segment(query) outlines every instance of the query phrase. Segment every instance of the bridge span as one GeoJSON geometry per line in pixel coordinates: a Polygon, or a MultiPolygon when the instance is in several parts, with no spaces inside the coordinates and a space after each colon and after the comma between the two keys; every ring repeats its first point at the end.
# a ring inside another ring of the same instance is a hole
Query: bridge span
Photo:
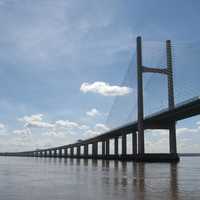
{"type": "MultiPolygon", "coordinates": [[[[53,148],[35,150],[31,151],[20,152],[0,153],[1,156],[20,156],[43,157],[75,158],[110,159],[122,160],[145,161],[160,161],[158,162],[167,161],[178,161],[179,159],[177,154],[146,154],[142,155],[138,154],[138,133],[137,131],[138,123],[136,120],[135,122],[128,124],[109,131],[103,134],[84,140],[75,143],[57,147],[53,148]],[[127,154],[127,136],[131,134],[132,136],[132,154],[127,154]],[[110,140],[114,138],[114,154],[110,154],[110,140]],[[119,139],[121,137],[121,148],[122,150],[120,155],[119,153],[119,139]],[[92,152],[90,155],[87,147],[91,144],[92,146],[92,152]],[[99,143],[101,143],[101,154],[99,154],[99,143]],[[76,155],[74,152],[76,148],[76,155]],[[80,150],[83,148],[83,151],[80,150]]],[[[173,121],[177,121],[192,117],[200,114],[200,97],[196,97],[184,102],[179,104],[172,110],[166,109],[148,116],[144,118],[144,125],[145,129],[168,129],[169,124],[173,121]]]]}
{"type": "Polygon", "coordinates": [[[142,65],[142,44],[141,37],[137,37],[136,43],[137,55],[137,59],[138,101],[138,117],[137,121],[125,125],[111,130],[107,132],[88,139],[79,141],[75,143],[57,147],[45,149],[40,149],[22,152],[10,152],[0,153],[0,156],[19,156],[42,157],[76,158],[93,159],[105,159],[128,160],[135,161],[166,162],[175,162],[179,161],[179,157],[177,153],[176,134],[176,123],[181,120],[189,118],[200,114],[200,98],[199,96],[175,105],[174,98],[173,75],[172,62],[171,41],[167,40],[166,43],[166,48],[167,66],[163,69],[147,67],[142,65]],[[143,73],[158,73],[167,76],[168,84],[168,108],[152,114],[145,117],[143,110],[143,73]],[[162,129],[169,130],[169,153],[163,154],[149,154],[145,153],[145,147],[144,130],[148,129],[162,129]],[[127,154],[127,136],[131,134],[132,136],[132,154],[127,154]],[[114,140],[114,153],[110,153],[110,140],[114,140]],[[92,153],[89,152],[89,144],[92,148],[92,153]],[[121,146],[121,152],[119,152],[119,145],[121,146]],[[119,138],[121,139],[121,144],[119,144],[119,138]],[[99,145],[101,148],[101,154],[99,150],[99,145]]]}

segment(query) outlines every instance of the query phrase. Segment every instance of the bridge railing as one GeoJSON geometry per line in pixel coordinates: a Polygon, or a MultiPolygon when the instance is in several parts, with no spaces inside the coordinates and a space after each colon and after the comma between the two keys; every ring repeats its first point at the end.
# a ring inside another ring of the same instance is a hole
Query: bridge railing
{"type": "MultiPolygon", "coordinates": [[[[185,105],[193,102],[200,99],[200,96],[196,96],[196,97],[191,98],[182,102],[175,104],[175,109],[185,105]]],[[[151,118],[158,115],[168,111],[171,110],[169,108],[166,108],[162,109],[157,112],[152,113],[152,114],[146,116],[144,119],[151,118]]]]}

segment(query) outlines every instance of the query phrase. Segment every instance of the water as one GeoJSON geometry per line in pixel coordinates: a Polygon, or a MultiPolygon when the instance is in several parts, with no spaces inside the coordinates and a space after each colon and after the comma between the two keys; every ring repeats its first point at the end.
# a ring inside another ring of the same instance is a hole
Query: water
{"type": "Polygon", "coordinates": [[[110,161],[100,161],[69,159],[40,158],[10,157],[0,157],[0,199],[5,200],[67,200],[65,199],[74,200],[117,200],[142,199],[154,200],[185,199],[200,200],[200,157],[191,157],[181,158],[181,162],[177,165],[173,164],[148,163],[144,164],[130,162],[126,163],[110,161]]]}

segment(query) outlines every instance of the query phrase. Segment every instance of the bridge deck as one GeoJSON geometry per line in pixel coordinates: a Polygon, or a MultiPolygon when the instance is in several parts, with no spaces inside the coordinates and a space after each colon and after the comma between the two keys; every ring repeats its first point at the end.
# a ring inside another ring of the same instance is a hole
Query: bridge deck
{"type": "MultiPolygon", "coordinates": [[[[200,114],[200,97],[196,97],[187,101],[177,104],[175,108],[171,110],[165,109],[155,113],[144,118],[144,125],[145,129],[163,129],[167,128],[171,121],[177,121],[181,120],[200,114]]],[[[138,125],[136,120],[135,122],[127,124],[123,126],[109,131],[103,134],[98,135],[94,137],[75,143],[47,149],[42,149],[31,151],[22,152],[6,153],[0,153],[0,155],[14,156],[19,155],[28,155],[34,152],[41,152],[43,151],[65,149],[73,147],[77,147],[85,144],[89,144],[101,141],[105,141],[106,139],[110,139],[131,133],[137,131],[137,127],[138,125]]],[[[137,160],[146,161],[155,160],[160,162],[162,159],[166,161],[173,160],[177,161],[179,159],[177,155],[163,154],[145,154],[141,159],[139,155],[126,155],[126,157],[111,155],[106,156],[107,159],[113,159],[128,160],[137,160]]],[[[95,158],[106,158],[101,155],[95,155],[95,158]]],[[[79,158],[85,158],[84,156],[78,155],[79,158]]],[[[87,158],[94,157],[87,154],[87,158]]],[[[73,157],[77,157],[74,154],[73,157]]]]}
{"type": "MultiPolygon", "coordinates": [[[[166,125],[171,121],[177,121],[185,119],[200,114],[200,97],[196,97],[189,100],[188,100],[176,105],[175,109],[171,110],[167,109],[162,110],[146,117],[145,116],[144,123],[145,129],[152,129],[156,128],[160,125],[165,127],[164,125],[166,125]]],[[[133,122],[125,125],[121,127],[116,128],[105,133],[88,139],[81,142],[81,144],[87,143],[91,143],[96,141],[103,140],[107,138],[113,138],[122,134],[122,132],[126,134],[126,133],[130,133],[130,131],[137,131],[137,121],[133,122]]]]}

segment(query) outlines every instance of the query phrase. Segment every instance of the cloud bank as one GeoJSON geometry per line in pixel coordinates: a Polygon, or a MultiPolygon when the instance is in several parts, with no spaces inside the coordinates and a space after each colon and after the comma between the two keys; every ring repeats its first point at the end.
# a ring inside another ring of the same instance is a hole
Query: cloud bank
{"type": "Polygon", "coordinates": [[[86,115],[92,117],[94,117],[102,114],[95,108],[94,108],[92,109],[91,110],[86,112],[86,115]]]}
{"type": "Polygon", "coordinates": [[[96,93],[105,96],[122,96],[130,94],[132,91],[132,89],[128,87],[124,86],[110,85],[109,83],[97,81],[98,82],[90,83],[86,82],[82,83],[81,88],[80,86],[80,91],[82,91],[84,93],[89,93],[87,92],[96,93]]]}

